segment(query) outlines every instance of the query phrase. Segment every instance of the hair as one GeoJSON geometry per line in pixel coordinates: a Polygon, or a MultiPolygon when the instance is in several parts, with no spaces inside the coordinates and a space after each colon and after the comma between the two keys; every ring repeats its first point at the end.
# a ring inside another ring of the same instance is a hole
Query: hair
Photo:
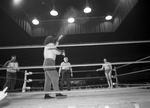
{"type": "Polygon", "coordinates": [[[55,43],[55,38],[52,36],[47,36],[44,42],[44,45],[46,45],[50,43],[55,43]]]}
{"type": "Polygon", "coordinates": [[[14,57],[16,57],[16,55],[12,55],[11,58],[14,57]]]}
{"type": "Polygon", "coordinates": [[[64,57],[64,62],[66,58],[68,62],[68,57],[64,57]]]}
{"type": "Polygon", "coordinates": [[[106,58],[102,59],[107,61],[107,59],[106,58]]]}
{"type": "Polygon", "coordinates": [[[68,59],[68,57],[64,57],[65,60],[65,58],[68,59]]]}

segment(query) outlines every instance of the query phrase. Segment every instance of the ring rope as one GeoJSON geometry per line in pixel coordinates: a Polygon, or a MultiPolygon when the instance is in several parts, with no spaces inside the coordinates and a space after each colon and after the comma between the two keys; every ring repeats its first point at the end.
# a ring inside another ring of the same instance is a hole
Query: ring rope
{"type": "MultiPolygon", "coordinates": [[[[97,70],[79,70],[77,71],[73,71],[73,73],[77,73],[86,72],[95,72],[97,70]]],[[[32,75],[37,74],[44,74],[44,72],[32,72],[32,75]]]]}
{"type": "Polygon", "coordinates": [[[148,84],[130,84],[120,83],[117,85],[121,85],[132,86],[130,85],[135,86],[148,86],[149,85],[150,87],[150,84],[146,83],[148,84]]]}
{"type": "MultiPolygon", "coordinates": [[[[19,67],[19,69],[34,69],[47,68],[58,68],[62,66],[58,65],[56,66],[29,66],[19,67]]],[[[114,62],[110,64],[115,65],[128,64],[130,63],[135,64],[146,63],[150,63],[150,61],[132,61],[128,62],[114,62]]],[[[103,63],[94,63],[92,64],[81,64],[71,65],[71,67],[80,67],[93,66],[99,66],[105,64],[103,63]]],[[[5,70],[9,68],[7,68],[0,68],[0,70],[5,70]]]]}
{"type": "MultiPolygon", "coordinates": [[[[116,76],[118,77],[123,76],[131,74],[139,73],[147,71],[150,71],[150,69],[143,69],[145,70],[140,70],[136,71],[123,74],[120,74],[116,76]]],[[[84,80],[88,79],[92,79],[105,78],[105,76],[100,76],[96,77],[86,77],[82,78],[84,77],[78,78],[71,78],[71,80],[79,80],[86,79],[84,80]]],[[[31,79],[34,81],[44,81],[44,79],[31,79]]]]}
{"type": "Polygon", "coordinates": [[[140,70],[132,72],[122,74],[116,75],[119,76],[123,76],[132,74],[141,73],[146,71],[150,71],[150,69],[143,69],[145,70],[140,70]]]}
{"type": "MultiPolygon", "coordinates": [[[[143,69],[145,70],[140,70],[136,71],[123,74],[120,74],[116,76],[118,77],[127,75],[139,73],[147,71],[150,71],[150,69],[143,69]]],[[[71,78],[71,80],[79,80],[86,79],[84,80],[91,79],[96,79],[101,78],[105,78],[105,76],[99,76],[97,77],[86,77],[82,78],[84,77],[78,78],[71,78]]],[[[44,81],[44,79],[31,79],[34,81],[44,81]]]]}
{"type": "MultiPolygon", "coordinates": [[[[72,86],[71,89],[79,89],[79,88],[81,89],[77,91],[71,90],[73,91],[59,91],[60,94],[60,92],[63,93],[61,92],[66,93],[71,93],[69,92],[75,93],[79,91],[80,92],[84,91],[84,89],[87,90],[87,89],[91,91],[91,92],[96,90],[97,92],[103,90],[103,89],[88,89],[90,88],[97,87],[101,87],[102,88],[103,86],[107,86],[107,84],[99,84],[95,85],[80,86],[82,85],[75,86],[72,86]]],[[[38,94],[42,94],[46,92],[43,92],[44,88],[45,87],[31,87],[27,86],[25,89],[30,91],[26,92],[22,92],[21,95],[22,93],[27,94],[31,94],[29,93],[33,94],[32,93],[38,94]],[[32,90],[37,90],[33,92],[32,90]]],[[[129,86],[131,87],[123,88],[121,89],[127,89],[136,88],[134,89],[139,88],[146,88],[150,87],[150,84],[127,84],[121,83],[123,84],[120,83],[117,85],[122,86],[129,86]]],[[[15,89],[15,91],[21,91],[22,89],[23,88],[19,88],[15,89]]],[[[57,93],[57,91],[49,91],[51,92],[47,92],[50,93],[57,93]]],[[[7,90],[10,91],[12,90],[7,90]]]]}
{"type": "Polygon", "coordinates": [[[0,77],[0,79],[12,79],[21,81],[25,81],[22,79],[11,78],[1,77],[0,77]]]}
{"type": "MultiPolygon", "coordinates": [[[[145,70],[141,70],[127,73],[123,74],[116,75],[119,76],[123,76],[132,74],[139,73],[147,71],[150,71],[150,69],[143,69],[145,70]]],[[[99,77],[86,77],[82,78],[84,77],[80,78],[71,78],[71,80],[75,80],[88,79],[94,79],[101,78],[105,78],[105,76],[101,76],[99,77]]],[[[44,79],[32,79],[32,81],[44,81],[44,79]]],[[[16,78],[12,78],[0,77],[2,79],[14,79],[16,78]]],[[[17,80],[24,81],[23,79],[15,79],[17,80]]],[[[27,81],[29,80],[24,80],[27,81]]]]}
{"type": "MultiPolygon", "coordinates": [[[[98,87],[107,86],[109,84],[97,84],[93,85],[89,85],[83,86],[84,85],[73,86],[70,88],[84,88],[82,87],[87,88],[98,87]]],[[[117,84],[119,85],[122,86],[120,85],[129,86],[150,86],[150,84],[126,84],[121,83],[117,84]]],[[[31,87],[31,89],[44,89],[44,87],[31,87]]],[[[65,88],[65,87],[64,86],[64,88],[65,88]]]]}
{"type": "MultiPolygon", "coordinates": [[[[79,90],[73,91],[75,90],[69,91],[47,91],[33,92],[24,92],[20,94],[44,94],[49,93],[53,94],[58,93],[85,93],[89,92],[87,93],[92,92],[99,92],[104,90],[102,89],[91,89],[87,90],[79,90]]],[[[146,87],[144,88],[149,87],[150,87],[150,85],[146,85],[148,86],[135,87],[121,88],[124,89],[132,89],[130,88],[134,89],[146,87]]],[[[107,90],[105,89],[104,89],[105,91],[107,90]]],[[[109,90],[109,89],[108,88],[108,90],[109,90]]],[[[117,89],[116,90],[117,92],[117,89]]]]}
{"type": "MultiPolygon", "coordinates": [[[[77,44],[72,44],[62,45],[58,45],[58,47],[78,47],[81,46],[79,47],[84,46],[91,46],[106,45],[116,45],[121,44],[119,45],[124,44],[131,44],[146,43],[150,43],[150,40],[143,40],[141,41],[127,41],[115,42],[111,42],[97,43],[91,43],[77,44]]],[[[38,48],[42,48],[45,46],[43,45],[27,45],[25,46],[17,46],[9,47],[11,46],[4,47],[0,47],[0,50],[11,49],[25,49],[38,48]]]]}
{"type": "MultiPolygon", "coordinates": [[[[136,71],[123,74],[120,74],[116,76],[118,77],[132,74],[139,73],[147,71],[150,71],[150,69],[143,69],[145,70],[140,70],[136,71]]],[[[92,79],[105,78],[105,76],[102,76],[98,77],[86,77],[82,78],[84,77],[80,78],[71,78],[71,80],[75,80],[88,79],[92,79]]],[[[32,81],[44,81],[44,79],[32,79],[32,81]]],[[[12,78],[0,77],[2,79],[14,79],[16,78],[12,78]]],[[[28,82],[29,78],[28,80],[19,79],[17,79],[15,80],[26,81],[28,82]]]]}
{"type": "MultiPolygon", "coordinates": [[[[137,62],[150,58],[150,56],[146,56],[146,57],[136,60],[137,62]]],[[[130,64],[125,64],[121,66],[116,67],[116,69],[118,69],[129,65],[133,63],[128,63],[130,64]]]]}

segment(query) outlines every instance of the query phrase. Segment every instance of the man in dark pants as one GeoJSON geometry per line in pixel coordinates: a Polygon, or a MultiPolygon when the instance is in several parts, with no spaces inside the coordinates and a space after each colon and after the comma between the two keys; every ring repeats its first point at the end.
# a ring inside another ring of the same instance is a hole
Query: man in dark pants
{"type": "Polygon", "coordinates": [[[16,72],[19,71],[19,66],[17,61],[16,60],[16,56],[12,56],[11,58],[12,59],[8,61],[4,64],[4,68],[5,66],[7,68],[6,75],[6,82],[3,88],[8,87],[9,92],[10,91],[14,91],[15,86],[16,82],[16,72]]]}
{"type": "Polygon", "coordinates": [[[59,69],[59,77],[61,72],[62,73],[61,86],[61,90],[63,90],[64,83],[66,80],[67,86],[67,90],[70,91],[70,73],[72,78],[73,76],[71,65],[68,61],[68,58],[66,57],[64,57],[64,62],[61,63],[61,67],[59,69]]]}
{"type": "MultiPolygon", "coordinates": [[[[59,76],[56,69],[55,64],[56,56],[59,55],[64,55],[65,57],[65,52],[57,49],[57,47],[59,43],[58,41],[56,42],[54,37],[53,36],[49,36],[45,39],[44,43],[45,47],[44,48],[44,60],[43,64],[45,73],[45,78],[44,91],[50,91],[51,89],[51,85],[53,86],[53,90],[55,91],[59,91],[59,76]]],[[[44,97],[44,99],[46,99],[55,98],[50,96],[49,95],[47,92],[44,97]]],[[[64,97],[67,95],[63,95],[59,93],[56,93],[56,97],[64,97]]]]}

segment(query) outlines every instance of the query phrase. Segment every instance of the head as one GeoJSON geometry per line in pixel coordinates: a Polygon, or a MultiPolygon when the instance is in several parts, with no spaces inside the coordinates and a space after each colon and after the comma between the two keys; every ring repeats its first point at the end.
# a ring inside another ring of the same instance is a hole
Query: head
{"type": "Polygon", "coordinates": [[[44,42],[44,45],[46,45],[50,43],[55,43],[55,38],[52,36],[47,36],[44,42]]]}
{"type": "Polygon", "coordinates": [[[68,62],[68,58],[66,57],[64,57],[64,62],[68,62]]]}
{"type": "Polygon", "coordinates": [[[107,61],[107,59],[105,58],[103,60],[105,64],[107,61]]]}
{"type": "Polygon", "coordinates": [[[14,61],[16,61],[16,56],[14,54],[12,57],[11,55],[11,60],[14,61]]]}

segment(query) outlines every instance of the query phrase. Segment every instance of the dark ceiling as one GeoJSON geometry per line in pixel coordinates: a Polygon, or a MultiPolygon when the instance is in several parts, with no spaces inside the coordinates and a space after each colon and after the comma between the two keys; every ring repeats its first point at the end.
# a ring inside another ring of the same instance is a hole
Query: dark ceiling
{"type": "Polygon", "coordinates": [[[105,16],[108,14],[113,14],[113,13],[117,6],[120,0],[22,0],[22,1],[18,6],[14,6],[13,4],[13,0],[1,0],[0,3],[3,6],[8,7],[12,6],[13,8],[11,9],[19,10],[23,9],[23,10],[30,19],[36,18],[35,17],[41,21],[45,20],[58,19],[68,18],[69,16],[73,16],[78,18],[83,17],[100,17],[105,16]],[[89,5],[92,9],[92,12],[88,14],[85,14],[83,11],[84,7],[85,8],[87,1],[89,5]],[[54,8],[52,7],[55,6],[55,9],[58,11],[59,15],[55,17],[50,15],[50,11],[54,8]]]}
{"type": "Polygon", "coordinates": [[[114,11],[117,6],[118,2],[118,0],[88,0],[88,2],[91,8],[92,8],[92,12],[88,14],[84,14],[83,9],[84,9],[86,4],[86,0],[26,0],[22,2],[21,6],[22,8],[31,19],[35,17],[39,19],[40,20],[47,20],[56,19],[60,19],[68,17],[72,15],[76,17],[99,17],[106,16],[109,12],[109,14],[113,14],[114,11]],[[58,11],[59,15],[54,17],[49,14],[50,12],[53,8],[54,5],[57,11],[58,11]]]}
{"type": "Polygon", "coordinates": [[[92,33],[109,32],[113,32],[117,29],[124,19],[132,9],[138,1],[139,0],[23,0],[22,1],[18,6],[14,6],[12,0],[1,0],[0,2],[0,6],[4,7],[3,8],[26,32],[32,36],[46,36],[50,34],[58,35],[63,34],[73,34],[92,33]],[[70,17],[75,17],[75,19],[78,19],[75,24],[70,27],[70,26],[66,20],[66,19],[70,17]],[[89,6],[92,8],[92,12],[87,14],[84,13],[83,10],[85,8],[87,1],[88,1],[89,6]],[[50,12],[53,8],[55,5],[55,9],[59,12],[58,16],[52,16],[51,17],[50,12]],[[31,21],[35,18],[39,19],[40,24],[38,26],[34,26],[31,21]],[[106,21],[104,17],[109,14],[113,16],[112,20],[108,21],[106,21]]]}

